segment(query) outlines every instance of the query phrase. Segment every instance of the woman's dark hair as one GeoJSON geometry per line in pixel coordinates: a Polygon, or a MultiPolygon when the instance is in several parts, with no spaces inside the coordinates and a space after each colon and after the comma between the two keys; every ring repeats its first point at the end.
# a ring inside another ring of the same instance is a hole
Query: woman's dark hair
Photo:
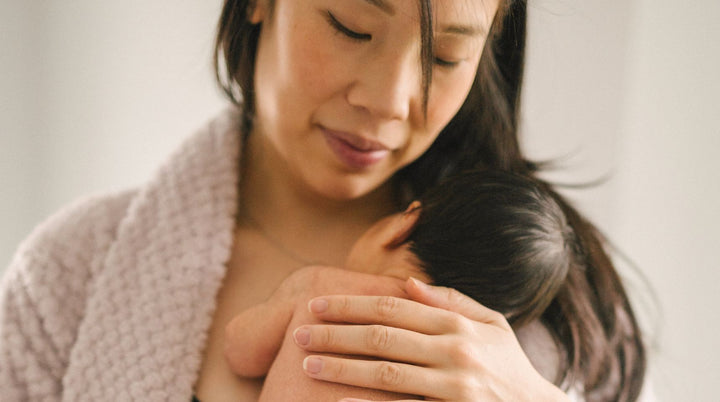
{"type": "Polygon", "coordinates": [[[409,248],[418,258],[422,267],[436,285],[454,288],[492,309],[503,313],[513,327],[518,328],[533,320],[539,319],[559,290],[570,270],[581,270],[582,255],[576,237],[553,193],[547,191],[544,183],[526,176],[503,171],[471,170],[448,178],[424,193],[420,200],[421,204],[419,218],[408,240],[409,248]]]}
{"type": "MultiPolygon", "coordinates": [[[[561,198],[558,203],[574,232],[582,254],[581,269],[571,270],[541,319],[564,352],[556,384],[581,384],[586,400],[636,400],[639,394],[645,372],[645,352],[637,322],[619,278],[604,248],[604,239],[596,228],[561,198]]],[[[400,205],[417,198],[444,178],[468,169],[482,168],[506,171],[528,176],[534,175],[541,166],[526,159],[521,151],[518,139],[518,123],[524,63],[527,10],[526,0],[501,0],[481,58],[475,80],[466,101],[425,154],[393,176],[400,205]]],[[[215,49],[215,63],[218,82],[230,100],[241,106],[241,131],[245,137],[250,133],[255,111],[253,80],[260,25],[251,24],[247,19],[257,0],[225,0],[218,26],[215,49]]],[[[423,88],[427,95],[432,75],[432,0],[418,0],[421,27],[423,88]]],[[[266,0],[271,16],[275,0],[266,0]]]]}

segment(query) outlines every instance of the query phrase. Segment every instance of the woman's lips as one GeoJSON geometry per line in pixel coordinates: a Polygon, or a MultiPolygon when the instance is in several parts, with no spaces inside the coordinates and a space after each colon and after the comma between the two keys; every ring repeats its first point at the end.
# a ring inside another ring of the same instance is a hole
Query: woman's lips
{"type": "Polygon", "coordinates": [[[385,159],[390,153],[389,149],[376,141],[368,140],[356,135],[344,132],[340,132],[322,128],[322,132],[329,147],[340,161],[347,166],[353,169],[365,169],[385,159]]]}

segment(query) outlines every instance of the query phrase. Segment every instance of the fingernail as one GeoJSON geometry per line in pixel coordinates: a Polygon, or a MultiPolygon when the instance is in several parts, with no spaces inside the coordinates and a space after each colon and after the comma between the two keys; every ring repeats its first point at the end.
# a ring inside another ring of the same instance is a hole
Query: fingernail
{"type": "Polygon", "coordinates": [[[416,201],[411,202],[411,203],[407,208],[405,211],[406,214],[410,212],[412,212],[422,206],[420,202],[416,200],[416,201]]]}
{"type": "Polygon", "coordinates": [[[308,357],[303,360],[303,368],[307,373],[312,374],[317,374],[321,371],[323,366],[323,362],[320,358],[314,357],[308,357]]]}
{"type": "Polygon", "coordinates": [[[423,290],[427,290],[429,287],[428,285],[421,281],[413,277],[409,277],[410,281],[418,288],[423,290]]]}
{"type": "Polygon", "coordinates": [[[325,312],[328,308],[328,304],[327,300],[323,299],[312,299],[309,304],[309,308],[310,312],[315,313],[321,313],[325,312]]]}
{"type": "Polygon", "coordinates": [[[296,343],[300,346],[304,347],[309,345],[310,343],[310,332],[307,328],[301,327],[299,328],[298,328],[293,332],[293,336],[296,343]]]}

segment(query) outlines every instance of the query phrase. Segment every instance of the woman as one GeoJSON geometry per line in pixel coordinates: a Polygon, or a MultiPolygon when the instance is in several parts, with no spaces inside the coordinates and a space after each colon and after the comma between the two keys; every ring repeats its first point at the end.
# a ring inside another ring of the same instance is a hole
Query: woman
{"type": "MultiPolygon", "coordinates": [[[[530,175],[535,169],[519,152],[516,129],[523,60],[525,3],[508,0],[285,0],[227,1],[223,7],[217,44],[221,79],[229,96],[240,91],[239,114],[231,110],[188,141],[144,188],[88,200],[60,213],[35,232],[21,248],[3,280],[0,386],[12,400],[189,400],[194,391],[201,400],[256,400],[263,383],[233,376],[223,359],[224,327],[236,314],[267,299],[287,275],[310,263],[340,266],[355,239],[379,218],[392,213],[445,176],[472,167],[488,167],[530,175]]],[[[562,400],[566,397],[559,387],[563,382],[589,399],[635,399],[642,383],[644,358],[637,328],[625,294],[591,226],[563,206],[586,252],[588,270],[572,273],[540,322],[517,334],[536,366],[532,365],[504,317],[449,289],[408,285],[402,289],[380,277],[368,287],[396,297],[326,296],[310,303],[320,325],[308,327],[309,339],[304,348],[313,354],[288,382],[300,386],[324,385],[340,392],[348,385],[410,394],[437,400],[562,400]],[[357,342],[379,329],[405,347],[389,356],[357,342]],[[342,354],[363,355],[376,359],[345,359],[342,354]],[[328,322],[339,322],[376,325],[335,326],[328,322]],[[546,380],[535,367],[549,367],[546,380]],[[552,353],[534,352],[548,344],[552,353]],[[317,342],[325,339],[342,339],[336,343],[317,342]]]]}

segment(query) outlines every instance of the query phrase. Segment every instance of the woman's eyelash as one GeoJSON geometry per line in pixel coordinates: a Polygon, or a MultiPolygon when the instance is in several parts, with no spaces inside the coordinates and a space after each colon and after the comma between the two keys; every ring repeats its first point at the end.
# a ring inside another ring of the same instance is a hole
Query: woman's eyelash
{"type": "Polygon", "coordinates": [[[449,61],[436,57],[434,59],[435,64],[439,66],[440,67],[449,68],[453,68],[458,66],[460,62],[454,61],[449,61]]]}
{"type": "Polygon", "coordinates": [[[327,11],[327,18],[331,26],[332,26],[340,33],[346,36],[351,39],[361,41],[367,41],[373,38],[370,34],[359,33],[352,30],[348,28],[337,20],[337,18],[329,11],[327,11]]]}

